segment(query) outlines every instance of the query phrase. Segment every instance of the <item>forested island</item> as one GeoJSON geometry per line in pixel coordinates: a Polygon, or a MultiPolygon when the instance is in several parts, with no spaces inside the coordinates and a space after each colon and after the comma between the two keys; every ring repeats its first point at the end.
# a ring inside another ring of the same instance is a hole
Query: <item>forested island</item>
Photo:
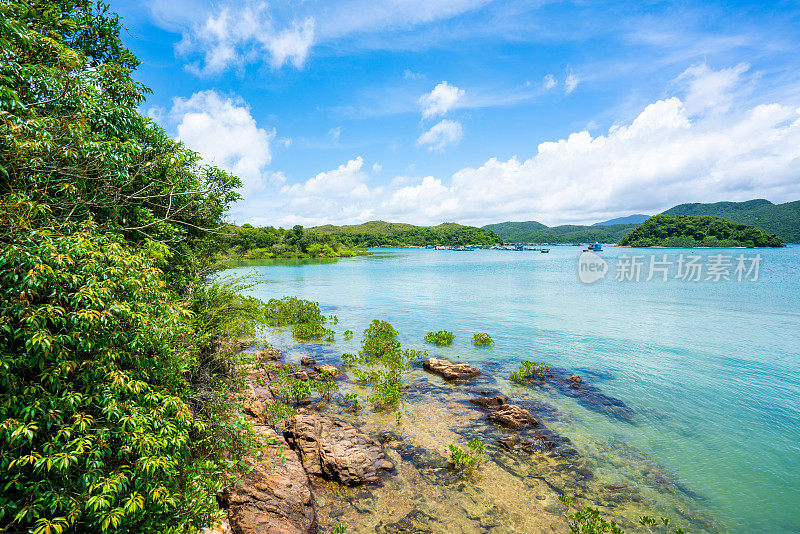
{"type": "Polygon", "coordinates": [[[662,214],[650,218],[626,235],[619,244],[623,246],[640,247],[674,247],[679,248],[702,247],[785,247],[782,240],[773,234],[769,234],[758,228],[742,224],[732,223],[718,217],[707,216],[666,215],[662,214]]]}

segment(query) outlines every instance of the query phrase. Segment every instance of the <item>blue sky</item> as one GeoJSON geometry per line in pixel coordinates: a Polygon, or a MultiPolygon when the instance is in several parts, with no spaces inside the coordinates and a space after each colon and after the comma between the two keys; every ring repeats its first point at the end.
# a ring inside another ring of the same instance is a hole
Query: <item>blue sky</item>
{"type": "Polygon", "coordinates": [[[154,90],[141,109],[208,161],[238,174],[245,184],[230,219],[261,225],[351,224],[376,219],[426,224],[448,221],[479,225],[509,220],[537,220],[546,224],[587,223],[632,213],[655,213],[678,203],[763,198],[778,202],[800,199],[800,6],[795,2],[578,2],[454,0],[214,2],[187,0],[111,1],[124,18],[126,43],[143,61],[135,77],[154,90]]]}

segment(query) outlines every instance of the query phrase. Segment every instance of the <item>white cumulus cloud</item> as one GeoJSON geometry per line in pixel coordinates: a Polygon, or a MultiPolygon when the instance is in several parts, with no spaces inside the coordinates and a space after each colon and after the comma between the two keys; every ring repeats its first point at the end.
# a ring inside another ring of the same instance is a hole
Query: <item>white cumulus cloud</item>
{"type": "Polygon", "coordinates": [[[429,151],[437,151],[442,150],[445,146],[459,143],[463,135],[463,131],[461,122],[444,119],[436,124],[418,138],[417,143],[420,146],[427,146],[429,151]]]}
{"type": "Polygon", "coordinates": [[[246,104],[238,98],[224,97],[211,90],[194,93],[190,98],[176,97],[166,119],[177,134],[177,138],[189,148],[199,153],[206,163],[215,165],[239,177],[243,183],[243,191],[248,192],[262,188],[270,182],[281,181],[283,175],[268,173],[266,169],[271,160],[271,144],[277,132],[259,127],[246,104]]]}
{"type": "Polygon", "coordinates": [[[449,85],[447,81],[441,81],[432,91],[421,96],[419,102],[422,111],[422,115],[425,119],[446,114],[447,112],[456,107],[459,101],[464,96],[465,91],[453,85],[449,85]]]}

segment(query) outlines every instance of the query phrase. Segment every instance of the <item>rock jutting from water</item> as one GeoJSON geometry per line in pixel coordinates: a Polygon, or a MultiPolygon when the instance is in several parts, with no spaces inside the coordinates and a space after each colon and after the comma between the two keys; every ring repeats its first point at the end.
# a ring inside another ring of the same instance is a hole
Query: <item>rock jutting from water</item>
{"type": "Polygon", "coordinates": [[[423,368],[428,371],[441,376],[447,380],[462,380],[476,377],[481,374],[480,370],[470,365],[462,363],[455,363],[445,359],[437,358],[429,358],[423,362],[423,368]]]}
{"type": "Polygon", "coordinates": [[[387,459],[382,446],[378,441],[360,432],[353,426],[345,422],[329,419],[307,410],[301,410],[286,422],[284,436],[290,447],[298,452],[307,473],[333,480],[349,486],[379,482],[381,474],[394,470],[394,464],[387,459]]]}

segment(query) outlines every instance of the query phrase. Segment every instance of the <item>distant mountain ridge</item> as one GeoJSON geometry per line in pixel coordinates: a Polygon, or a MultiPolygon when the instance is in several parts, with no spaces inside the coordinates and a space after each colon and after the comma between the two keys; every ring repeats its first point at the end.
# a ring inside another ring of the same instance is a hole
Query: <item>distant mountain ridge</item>
{"type": "Polygon", "coordinates": [[[525,222],[507,222],[487,225],[482,228],[494,232],[507,242],[554,243],[585,243],[592,242],[615,243],[622,239],[627,233],[637,226],[636,224],[618,224],[597,226],[565,225],[550,227],[535,221],[527,221],[525,222]]]}
{"type": "MultiPolygon", "coordinates": [[[[667,215],[704,215],[718,217],[731,222],[753,226],[762,229],[768,234],[775,234],[786,243],[800,243],[800,200],[776,205],[764,198],[741,202],[694,203],[679,205],[662,212],[667,215]]],[[[596,241],[610,243],[617,243],[640,223],[617,224],[629,217],[646,217],[642,215],[632,215],[595,224],[591,226],[573,225],[565,225],[550,227],[535,221],[515,222],[506,222],[487,225],[483,227],[496,233],[507,242],[522,242],[583,243],[596,241]]]]}
{"type": "Polygon", "coordinates": [[[651,215],[637,214],[630,215],[616,218],[605,221],[595,223],[591,226],[603,226],[619,224],[640,224],[647,220],[651,215]]]}

